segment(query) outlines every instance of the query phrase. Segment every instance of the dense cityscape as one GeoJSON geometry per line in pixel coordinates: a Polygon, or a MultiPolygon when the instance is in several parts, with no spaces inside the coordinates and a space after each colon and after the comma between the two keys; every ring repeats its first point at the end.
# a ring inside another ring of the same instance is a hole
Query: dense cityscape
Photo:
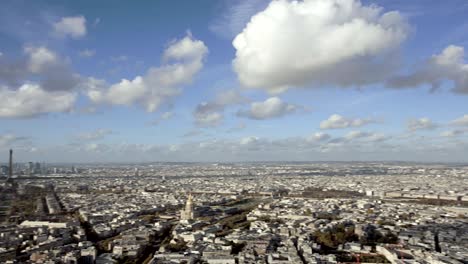
{"type": "Polygon", "coordinates": [[[103,164],[38,166],[11,162],[13,170],[9,176],[9,164],[2,166],[0,218],[0,262],[5,263],[468,263],[468,166],[455,164],[363,163],[195,163],[103,164]]]}
{"type": "Polygon", "coordinates": [[[468,106],[468,0],[177,0],[163,1],[69,0],[0,0],[0,264],[362,264],[381,263],[404,264],[468,264],[468,106]]]}

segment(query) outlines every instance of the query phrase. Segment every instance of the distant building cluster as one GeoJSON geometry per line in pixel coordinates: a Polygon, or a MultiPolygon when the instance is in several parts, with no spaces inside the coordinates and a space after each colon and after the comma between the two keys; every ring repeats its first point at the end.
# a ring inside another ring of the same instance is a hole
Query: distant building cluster
{"type": "Polygon", "coordinates": [[[465,263],[468,258],[468,167],[461,165],[440,165],[385,163],[274,163],[218,164],[178,163],[80,165],[80,169],[67,165],[47,165],[47,174],[30,175],[31,169],[36,170],[36,163],[25,163],[15,170],[15,184],[9,183],[6,178],[0,179],[0,263],[239,263],[396,263],[465,263]]]}
{"type": "Polygon", "coordinates": [[[54,174],[79,174],[82,170],[74,166],[70,166],[58,165],[56,166],[48,165],[44,162],[24,162],[26,163],[13,162],[13,152],[11,149],[10,152],[9,163],[0,165],[0,176],[6,177],[13,176],[44,176],[54,174]]]}

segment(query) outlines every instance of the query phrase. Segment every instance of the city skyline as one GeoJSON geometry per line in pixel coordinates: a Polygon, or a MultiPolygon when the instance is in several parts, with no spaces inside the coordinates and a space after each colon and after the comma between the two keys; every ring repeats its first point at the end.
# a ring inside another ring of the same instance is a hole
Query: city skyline
{"type": "Polygon", "coordinates": [[[125,2],[4,1],[0,10],[0,142],[1,164],[8,161],[7,151],[11,148],[15,150],[15,162],[117,162],[198,161],[202,162],[251,161],[372,161],[465,162],[468,154],[468,64],[465,53],[468,42],[468,3],[458,0],[430,3],[426,1],[392,1],[324,0],[286,1],[240,1],[146,2],[137,5],[125,2]]]}

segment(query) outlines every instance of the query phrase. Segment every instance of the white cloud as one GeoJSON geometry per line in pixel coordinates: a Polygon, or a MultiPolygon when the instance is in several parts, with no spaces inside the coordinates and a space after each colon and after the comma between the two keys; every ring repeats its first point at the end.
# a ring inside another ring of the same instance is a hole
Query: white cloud
{"type": "Polygon", "coordinates": [[[11,90],[5,87],[0,88],[0,113],[0,118],[13,118],[18,117],[22,118],[31,117],[53,112],[69,112],[73,107],[76,97],[76,93],[61,91],[51,92],[43,90],[39,85],[33,84],[24,84],[17,90],[11,90]]]}
{"type": "Polygon", "coordinates": [[[398,136],[390,137],[379,133],[365,132],[367,136],[348,141],[345,137],[329,139],[318,142],[311,142],[306,138],[297,137],[291,138],[268,139],[252,136],[228,139],[215,139],[199,130],[185,136],[198,135],[200,139],[192,138],[177,144],[138,144],[125,142],[112,144],[100,144],[96,142],[86,142],[82,145],[78,144],[70,144],[68,147],[56,150],[50,149],[46,153],[55,153],[55,161],[114,161],[122,161],[126,162],[133,161],[154,161],[154,155],[148,155],[157,153],[158,160],[165,161],[260,161],[281,161],[288,160],[292,161],[317,160],[365,160],[369,161],[386,160],[402,160],[435,161],[455,161],[462,161],[467,153],[467,143],[457,139],[438,137],[422,137],[413,135],[409,140],[401,140],[398,136]],[[63,154],[70,152],[76,153],[74,158],[63,154]]]}
{"type": "Polygon", "coordinates": [[[355,139],[361,138],[369,136],[370,135],[366,132],[358,131],[350,131],[349,133],[345,135],[345,138],[350,140],[355,139]]]}
{"type": "Polygon", "coordinates": [[[279,97],[271,97],[262,102],[254,102],[250,104],[250,109],[246,110],[240,110],[238,113],[239,116],[260,120],[267,119],[276,118],[284,116],[293,113],[297,111],[299,107],[282,101],[279,97]]]}
{"type": "Polygon", "coordinates": [[[96,53],[96,51],[94,50],[89,49],[85,49],[79,52],[79,54],[80,57],[93,57],[96,53]]]}
{"type": "Polygon", "coordinates": [[[80,76],[71,70],[66,60],[62,58],[53,51],[43,46],[36,47],[34,46],[26,46],[23,52],[27,55],[26,70],[27,71],[40,81],[42,89],[50,91],[61,91],[72,90],[78,85],[81,80],[80,76]]]}
{"type": "Polygon", "coordinates": [[[161,119],[166,120],[170,119],[175,115],[173,114],[175,113],[171,112],[167,111],[169,112],[165,112],[161,114],[161,119]]]}
{"type": "Polygon", "coordinates": [[[389,139],[384,134],[380,133],[374,133],[359,131],[349,131],[344,137],[345,139],[350,141],[353,140],[364,140],[370,142],[378,142],[383,141],[389,139]]]}
{"type": "Polygon", "coordinates": [[[38,46],[26,45],[23,50],[25,57],[17,60],[10,60],[7,58],[0,58],[0,80],[11,87],[16,87],[26,83],[28,79],[32,80],[40,84],[41,88],[48,91],[65,91],[74,89],[80,82],[80,76],[72,71],[67,60],[61,57],[55,52],[44,46],[38,46]]]}
{"type": "Polygon", "coordinates": [[[413,132],[419,130],[430,130],[434,129],[438,127],[438,125],[432,122],[433,121],[426,117],[422,117],[424,118],[415,119],[411,119],[407,122],[407,126],[408,130],[413,132]]]}
{"type": "Polygon", "coordinates": [[[308,141],[311,142],[321,142],[329,140],[332,137],[328,134],[323,132],[316,132],[308,138],[308,141]]]}
{"type": "Polygon", "coordinates": [[[190,31],[186,37],[178,41],[173,42],[164,52],[163,56],[163,60],[168,61],[174,60],[178,61],[179,60],[198,61],[202,59],[204,55],[208,54],[208,50],[203,42],[198,40],[194,40],[190,33],[190,31]]]}
{"type": "Polygon", "coordinates": [[[441,54],[434,55],[430,59],[419,64],[414,72],[408,75],[396,77],[389,81],[388,86],[395,88],[403,88],[407,87],[410,88],[425,84],[431,85],[433,91],[434,90],[438,89],[444,81],[453,81],[453,86],[452,91],[456,93],[468,94],[468,65],[464,61],[464,48],[458,46],[450,45],[443,50],[441,54]]]}
{"type": "Polygon", "coordinates": [[[137,100],[144,97],[148,90],[147,85],[143,82],[143,78],[140,76],[138,76],[133,80],[122,79],[119,83],[114,84],[110,87],[107,96],[108,100],[114,104],[121,105],[131,105],[137,100]]]}
{"type": "Polygon", "coordinates": [[[174,117],[175,114],[172,112],[168,111],[163,113],[160,116],[147,124],[154,126],[159,125],[161,121],[166,120],[168,120],[174,117]]]}
{"type": "Polygon", "coordinates": [[[221,124],[224,118],[222,111],[224,110],[224,106],[211,102],[203,102],[199,104],[198,104],[196,108],[193,113],[194,119],[195,117],[195,122],[198,126],[202,126],[207,127],[217,126],[221,124]]]}
{"type": "Polygon", "coordinates": [[[25,53],[29,56],[28,61],[28,67],[31,73],[42,73],[54,65],[58,64],[59,60],[56,53],[44,47],[33,47],[31,46],[24,49],[25,53]]]}
{"type": "Polygon", "coordinates": [[[272,92],[284,91],[287,87],[311,84],[331,83],[342,86],[361,85],[380,81],[387,77],[392,66],[390,53],[396,50],[405,39],[408,32],[408,27],[404,18],[397,12],[391,12],[383,13],[383,9],[375,5],[364,6],[357,0],[313,0],[295,1],[280,0],[272,1],[265,10],[254,15],[241,33],[237,35],[233,42],[237,54],[233,62],[233,66],[241,83],[247,87],[267,89],[272,92]]]}
{"type": "Polygon", "coordinates": [[[347,118],[337,114],[332,114],[328,119],[321,122],[320,124],[320,128],[323,129],[341,129],[355,127],[361,127],[368,124],[377,122],[375,120],[370,118],[362,119],[359,118],[355,119],[351,118],[347,118]]]}
{"type": "Polygon", "coordinates": [[[259,138],[258,137],[250,136],[249,137],[245,137],[240,140],[240,144],[242,145],[246,145],[255,143],[259,141],[259,138]]]}
{"type": "Polygon", "coordinates": [[[384,141],[389,139],[391,138],[382,133],[371,133],[366,139],[367,141],[374,142],[379,142],[384,141]]]}
{"type": "Polygon", "coordinates": [[[223,90],[217,93],[216,98],[212,101],[199,103],[193,113],[195,119],[195,123],[199,126],[216,126],[221,125],[224,118],[224,112],[225,108],[231,105],[243,104],[249,101],[249,99],[240,94],[238,90],[232,89],[227,90],[223,90]]]}
{"type": "Polygon", "coordinates": [[[450,122],[452,125],[461,126],[468,126],[468,114],[466,114],[461,117],[450,122]]]}
{"type": "Polygon", "coordinates": [[[200,71],[203,66],[203,61],[209,50],[202,41],[193,39],[190,35],[184,38],[171,44],[165,51],[163,56],[166,63],[159,67],[152,67],[142,76],[137,76],[132,80],[123,79],[107,88],[108,85],[103,81],[89,78],[86,84],[87,88],[87,94],[92,101],[96,103],[105,103],[117,105],[131,105],[136,103],[141,105],[149,112],[154,112],[164,103],[168,100],[180,94],[182,85],[190,83],[195,75],[200,71]]]}
{"type": "Polygon", "coordinates": [[[105,144],[95,143],[89,143],[84,146],[84,150],[88,152],[92,152],[101,153],[106,152],[110,150],[110,148],[109,146],[105,144]]]}
{"type": "Polygon", "coordinates": [[[72,38],[77,39],[82,37],[86,35],[87,31],[86,26],[86,18],[83,16],[76,16],[72,17],[65,17],[61,18],[61,20],[53,24],[54,31],[57,35],[65,37],[65,36],[69,36],[72,38]]]}
{"type": "Polygon", "coordinates": [[[214,112],[212,113],[208,113],[204,115],[202,115],[196,116],[196,121],[198,125],[205,126],[216,126],[220,124],[223,120],[223,118],[224,118],[222,114],[218,112],[214,112]]]}
{"type": "Polygon", "coordinates": [[[95,27],[101,22],[101,18],[98,17],[94,19],[93,26],[95,27]]]}
{"type": "Polygon", "coordinates": [[[103,138],[108,135],[112,134],[113,133],[112,130],[108,129],[98,129],[96,130],[91,132],[79,134],[78,137],[79,139],[84,140],[99,140],[103,138]]]}
{"type": "Polygon", "coordinates": [[[454,137],[462,135],[466,133],[468,131],[464,130],[460,130],[456,129],[458,130],[453,130],[443,131],[440,135],[443,137],[454,137]]]}

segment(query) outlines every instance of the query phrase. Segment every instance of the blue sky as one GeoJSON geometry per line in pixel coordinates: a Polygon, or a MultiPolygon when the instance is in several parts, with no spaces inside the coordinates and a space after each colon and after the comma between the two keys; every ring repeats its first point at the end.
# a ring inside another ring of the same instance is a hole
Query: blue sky
{"type": "Polygon", "coordinates": [[[142,1],[138,3],[123,1],[4,1],[0,10],[0,150],[7,156],[7,149],[14,148],[20,161],[68,162],[144,161],[359,160],[464,161],[468,151],[468,63],[464,52],[468,42],[468,2],[461,0],[439,1],[340,0],[270,1],[257,0],[203,1],[142,1]]]}

